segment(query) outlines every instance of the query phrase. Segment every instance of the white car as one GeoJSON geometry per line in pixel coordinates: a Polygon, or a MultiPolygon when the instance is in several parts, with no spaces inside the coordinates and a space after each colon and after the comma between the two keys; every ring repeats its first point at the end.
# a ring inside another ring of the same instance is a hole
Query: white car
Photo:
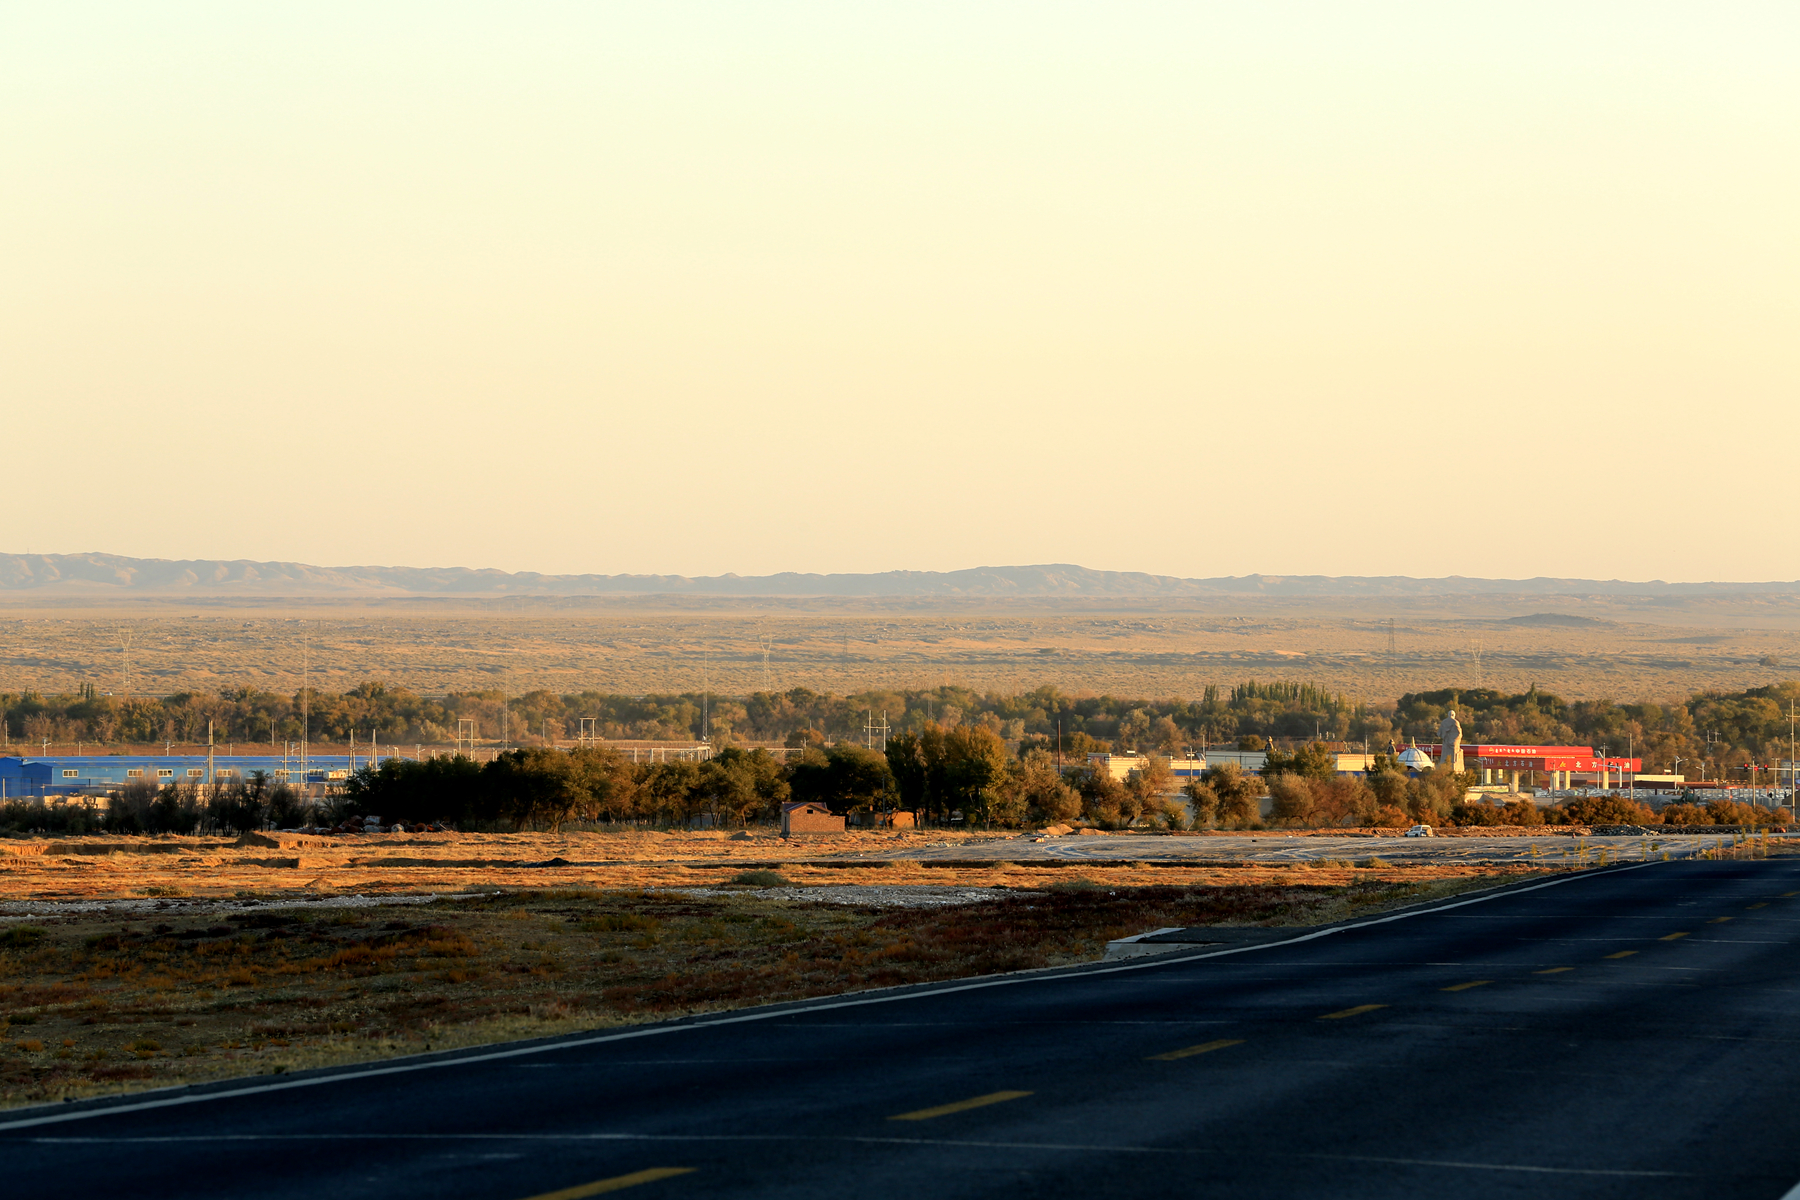
{"type": "Polygon", "coordinates": [[[1419,824],[1408,829],[1403,836],[1410,837],[1434,837],[1434,831],[1430,825],[1419,824]]]}

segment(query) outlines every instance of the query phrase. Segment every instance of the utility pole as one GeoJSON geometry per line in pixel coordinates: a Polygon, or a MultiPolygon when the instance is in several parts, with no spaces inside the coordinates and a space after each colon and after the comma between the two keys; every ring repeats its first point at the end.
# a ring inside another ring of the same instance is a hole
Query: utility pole
{"type": "Polygon", "coordinates": [[[303,726],[300,755],[300,767],[303,795],[309,784],[308,760],[310,725],[309,720],[310,709],[309,658],[309,635],[303,633],[303,679],[302,694],[303,726]]]}
{"type": "Polygon", "coordinates": [[[1789,766],[1790,788],[1790,806],[1795,813],[1795,820],[1800,823],[1800,792],[1796,791],[1795,769],[1797,765],[1795,752],[1796,734],[1795,702],[1790,698],[1790,755],[1789,766]]]}

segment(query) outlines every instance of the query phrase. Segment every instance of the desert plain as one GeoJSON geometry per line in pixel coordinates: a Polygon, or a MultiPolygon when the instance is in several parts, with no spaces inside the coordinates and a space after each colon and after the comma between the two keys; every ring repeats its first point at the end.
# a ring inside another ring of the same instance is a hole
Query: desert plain
{"type": "Polygon", "coordinates": [[[1785,681],[1800,671],[1800,601],[1789,594],[1743,594],[1684,597],[1588,596],[1232,597],[1145,601],[1003,599],[632,597],[393,598],[41,598],[14,594],[0,599],[0,674],[13,690],[150,694],[251,687],[292,694],[305,676],[318,689],[344,691],[371,678],[428,695],[461,690],[647,693],[784,691],[797,687],[838,694],[950,684],[1004,693],[1050,685],[1075,694],[1198,698],[1206,687],[1249,680],[1300,680],[1376,703],[1416,690],[1481,686],[1520,692],[1533,684],[1569,699],[1678,700],[1708,688],[1733,691],[1785,681]]]}

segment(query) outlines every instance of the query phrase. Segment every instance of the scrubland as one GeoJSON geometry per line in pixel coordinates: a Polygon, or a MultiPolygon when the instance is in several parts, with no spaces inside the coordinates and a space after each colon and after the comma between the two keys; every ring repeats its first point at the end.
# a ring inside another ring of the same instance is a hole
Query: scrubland
{"type": "Polygon", "coordinates": [[[70,694],[84,683],[112,693],[156,694],[246,686],[293,693],[305,668],[314,687],[338,692],[371,678],[426,694],[479,689],[674,693],[711,688],[731,694],[802,687],[841,694],[874,688],[926,688],[946,683],[1007,693],[1049,685],[1073,692],[1196,697],[1206,686],[1248,679],[1305,681],[1346,695],[1386,698],[1412,691],[1479,684],[1515,692],[1534,684],[1570,698],[1674,699],[1702,689],[1736,690],[1791,679],[1800,669],[1800,616],[1791,597],[1746,596],[1648,600],[1619,597],[1495,596],[1352,599],[1223,598],[1152,604],[1037,600],[926,601],[655,598],[517,598],[505,601],[395,599],[126,601],[8,599],[0,603],[0,671],[10,688],[70,694]],[[1575,615],[1580,625],[1516,624],[1544,611],[1575,615]]]}

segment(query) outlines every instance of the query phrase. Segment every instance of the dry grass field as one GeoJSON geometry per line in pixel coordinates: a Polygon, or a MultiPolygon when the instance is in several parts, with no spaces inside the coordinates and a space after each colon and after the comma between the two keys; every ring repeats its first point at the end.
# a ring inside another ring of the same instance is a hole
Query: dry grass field
{"type": "MultiPolygon", "coordinates": [[[[841,865],[781,864],[779,881],[744,870],[779,851],[770,837],[735,841],[697,834],[577,834],[389,835],[333,840],[282,835],[231,841],[174,837],[0,840],[0,1105],[354,1061],[875,987],[1096,960],[1108,939],[1169,925],[1311,925],[1507,879],[1492,865],[1149,868],[1144,865],[889,865],[876,872],[856,868],[858,848],[892,847],[892,835],[851,835],[830,844],[841,865]]],[[[915,834],[921,844],[960,835],[915,834]]]]}
{"type": "Polygon", "coordinates": [[[1448,597],[1400,599],[1229,599],[1142,604],[1053,601],[774,600],[599,598],[519,598],[507,600],[117,601],[7,599],[0,607],[0,689],[67,693],[88,682],[102,691],[160,694],[250,685],[290,693],[299,687],[304,657],[316,687],[341,691],[371,678],[430,694],[467,689],[645,692],[808,688],[836,693],[955,684],[1002,692],[1051,685],[1076,693],[1197,697],[1205,686],[1254,678],[1303,680],[1377,702],[1411,690],[1478,684],[1519,691],[1533,683],[1569,698],[1676,699],[1702,689],[1738,690],[1791,678],[1800,670],[1800,607],[1792,597],[1744,595],[1685,599],[1610,597],[1448,597]],[[1578,624],[1546,624],[1531,618],[1544,612],[1580,619],[1578,624]]]}

